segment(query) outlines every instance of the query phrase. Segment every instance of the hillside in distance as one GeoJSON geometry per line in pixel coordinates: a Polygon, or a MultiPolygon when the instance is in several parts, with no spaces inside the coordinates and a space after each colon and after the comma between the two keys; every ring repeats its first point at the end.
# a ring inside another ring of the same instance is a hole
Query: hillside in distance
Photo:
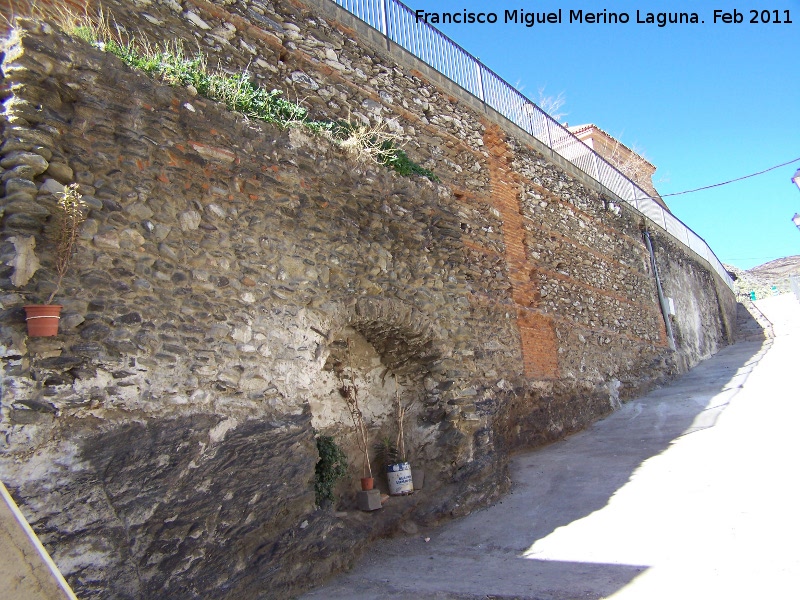
{"type": "Polygon", "coordinates": [[[800,255],[776,259],[745,271],[730,265],[725,265],[726,269],[736,277],[736,284],[737,294],[748,295],[751,291],[755,291],[759,299],[773,294],[772,286],[776,287],[779,293],[787,293],[791,291],[789,280],[790,276],[800,277],[800,255]]]}

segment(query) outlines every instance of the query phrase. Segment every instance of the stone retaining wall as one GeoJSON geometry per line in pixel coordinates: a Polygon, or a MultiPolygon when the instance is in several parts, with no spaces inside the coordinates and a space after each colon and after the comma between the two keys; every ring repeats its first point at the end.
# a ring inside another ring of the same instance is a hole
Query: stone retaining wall
{"type": "Polygon", "coordinates": [[[209,64],[236,73],[246,68],[261,85],[303,100],[316,118],[351,118],[396,131],[408,154],[442,179],[406,178],[347,154],[323,137],[247,119],[186,89],[169,87],[125,66],[117,58],[36,20],[20,22],[5,50],[1,170],[4,189],[0,247],[0,331],[5,368],[0,419],[0,474],[80,598],[158,598],[287,597],[343,567],[374,538],[458,515],[498,498],[508,486],[505,464],[510,451],[546,443],[583,427],[632,395],[712,354],[726,341],[732,296],[702,264],[656,233],[653,239],[667,294],[675,299],[678,352],[670,352],[641,228],[646,222],[509,125],[426,77],[404,53],[387,54],[317,7],[293,2],[111,1],[103,4],[120,24],[155,43],[167,37],[207,52],[209,64]],[[355,483],[362,469],[334,363],[345,364],[356,377],[373,440],[391,430],[394,401],[410,407],[406,425],[413,468],[426,473],[424,490],[371,514],[354,511],[355,483]],[[27,338],[22,305],[45,298],[53,287],[51,215],[58,191],[76,181],[90,209],[71,271],[57,300],[65,306],[59,336],[27,338]],[[313,477],[316,458],[313,425],[334,436],[351,459],[350,476],[337,488],[337,511],[314,507],[313,477]]]}

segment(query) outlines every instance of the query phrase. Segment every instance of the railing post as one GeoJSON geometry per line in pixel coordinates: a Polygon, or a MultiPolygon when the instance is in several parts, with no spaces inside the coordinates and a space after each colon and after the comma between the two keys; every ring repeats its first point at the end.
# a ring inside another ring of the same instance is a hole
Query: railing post
{"type": "Polygon", "coordinates": [[[595,174],[595,178],[598,182],[602,183],[600,179],[600,169],[599,165],[598,156],[596,152],[592,151],[593,158],[594,160],[595,174]]]}
{"type": "Polygon", "coordinates": [[[547,114],[545,114],[545,121],[548,138],[548,145],[551,150],[551,155],[554,155],[554,151],[551,133],[550,128],[551,120],[547,114]]]}
{"type": "Polygon", "coordinates": [[[387,9],[387,0],[381,0],[381,28],[386,40],[387,51],[391,51],[390,44],[390,40],[388,32],[387,9]]]}
{"type": "Polygon", "coordinates": [[[484,87],[481,66],[481,62],[475,62],[479,89],[480,94],[480,98],[484,106],[484,111],[487,112],[486,100],[484,87]]]}
{"type": "Polygon", "coordinates": [[[535,137],[534,130],[535,129],[533,117],[534,113],[534,105],[530,103],[524,105],[524,109],[527,115],[528,119],[528,128],[527,130],[529,134],[535,137]]]}

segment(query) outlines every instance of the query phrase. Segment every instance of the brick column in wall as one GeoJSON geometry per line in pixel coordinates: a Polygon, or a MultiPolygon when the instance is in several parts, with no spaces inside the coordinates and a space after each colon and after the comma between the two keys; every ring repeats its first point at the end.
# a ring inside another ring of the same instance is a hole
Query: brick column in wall
{"type": "Polygon", "coordinates": [[[512,298],[517,308],[517,325],[520,331],[521,347],[525,376],[535,378],[554,378],[558,376],[558,348],[554,324],[551,318],[537,310],[540,297],[538,286],[530,277],[535,266],[529,261],[525,244],[524,218],[521,210],[520,197],[521,183],[517,174],[511,167],[512,153],[500,128],[487,120],[485,124],[484,144],[489,154],[489,170],[491,182],[491,201],[502,217],[506,261],[512,292],[512,298]]]}

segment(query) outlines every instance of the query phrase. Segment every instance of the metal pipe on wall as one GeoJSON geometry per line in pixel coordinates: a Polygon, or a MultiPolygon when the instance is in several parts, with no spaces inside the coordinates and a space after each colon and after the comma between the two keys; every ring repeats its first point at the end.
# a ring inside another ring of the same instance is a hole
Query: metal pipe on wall
{"type": "Polygon", "coordinates": [[[669,345],[671,350],[675,351],[676,347],[669,313],[669,309],[663,291],[653,248],[648,229],[643,229],[643,235],[645,243],[650,255],[651,263],[656,281],[658,298],[662,314],[665,324],[669,345]]]}

